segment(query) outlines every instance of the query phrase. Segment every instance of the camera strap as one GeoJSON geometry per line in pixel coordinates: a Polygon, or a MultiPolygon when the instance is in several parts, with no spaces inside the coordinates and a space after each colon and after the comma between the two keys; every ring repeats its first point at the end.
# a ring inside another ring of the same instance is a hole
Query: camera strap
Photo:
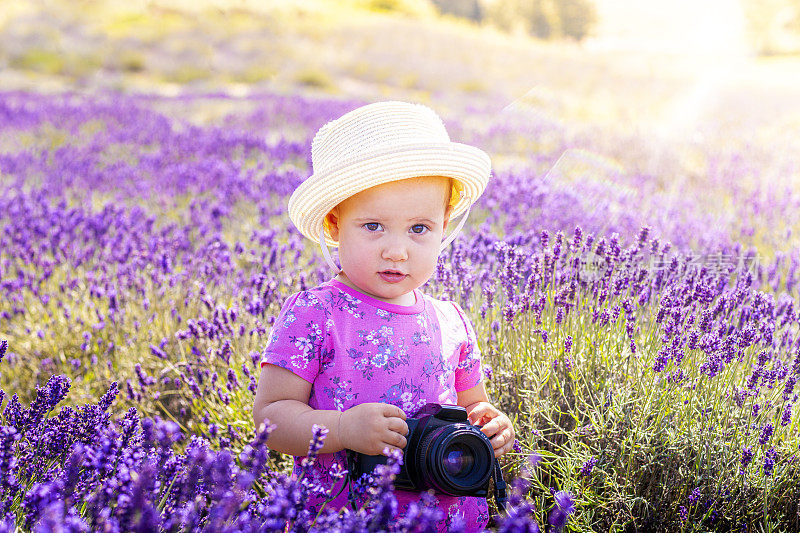
{"type": "Polygon", "coordinates": [[[506,489],[508,488],[503,478],[499,463],[495,459],[492,477],[494,484],[494,490],[495,502],[500,512],[505,512],[506,504],[508,500],[506,489]]]}
{"type": "Polygon", "coordinates": [[[355,452],[348,449],[346,452],[348,467],[346,476],[342,487],[336,497],[341,493],[346,483],[348,490],[348,501],[353,511],[357,513],[356,497],[353,491],[353,484],[354,478],[352,474],[353,466],[355,463],[355,452]]]}

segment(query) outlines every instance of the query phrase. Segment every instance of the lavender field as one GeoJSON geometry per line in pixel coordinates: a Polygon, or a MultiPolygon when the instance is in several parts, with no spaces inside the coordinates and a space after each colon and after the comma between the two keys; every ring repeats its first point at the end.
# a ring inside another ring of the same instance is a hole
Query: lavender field
{"type": "MultiPolygon", "coordinates": [[[[515,421],[519,446],[502,458],[506,479],[513,479],[510,514],[489,523],[503,531],[800,531],[800,384],[800,324],[798,298],[800,270],[800,108],[786,93],[737,88],[721,94],[689,132],[658,138],[613,121],[570,114],[566,96],[554,103],[566,116],[543,112],[542,95],[501,107],[487,95],[433,101],[453,139],[481,147],[493,158],[493,179],[424,291],[457,302],[471,315],[483,354],[489,397],[515,421]]],[[[373,493],[372,506],[342,517],[329,510],[310,517],[302,503],[318,486],[288,476],[291,459],[267,450],[269,427],[257,432],[251,414],[260,357],[272,324],[286,296],[333,277],[317,249],[293,228],[286,213],[287,197],[310,172],[310,142],[319,126],[372,99],[311,90],[187,91],[172,96],[154,91],[77,90],[66,87],[56,91],[4,90],[0,97],[0,531],[423,531],[438,520],[434,510],[421,506],[394,520],[389,473],[364,489],[373,493]]],[[[310,449],[317,450],[326,431],[320,430],[310,449]]],[[[633,104],[651,108],[644,96],[633,104]]]]}

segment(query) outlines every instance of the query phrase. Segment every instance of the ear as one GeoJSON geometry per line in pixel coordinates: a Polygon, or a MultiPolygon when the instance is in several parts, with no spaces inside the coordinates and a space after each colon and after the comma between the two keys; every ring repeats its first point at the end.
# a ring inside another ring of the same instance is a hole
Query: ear
{"type": "Polygon", "coordinates": [[[325,220],[328,230],[332,239],[338,241],[339,239],[339,209],[337,205],[326,215],[325,220]]]}
{"type": "Polygon", "coordinates": [[[447,228],[449,221],[453,211],[453,205],[448,205],[445,211],[445,213],[443,223],[443,233],[447,228]]]}

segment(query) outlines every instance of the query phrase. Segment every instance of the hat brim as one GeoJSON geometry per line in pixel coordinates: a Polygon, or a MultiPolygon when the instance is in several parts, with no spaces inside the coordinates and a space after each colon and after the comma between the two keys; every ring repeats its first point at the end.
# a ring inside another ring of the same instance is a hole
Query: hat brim
{"type": "MultiPolygon", "coordinates": [[[[457,217],[481,196],[489,180],[491,165],[489,156],[477,147],[455,142],[427,143],[391,147],[391,151],[384,153],[376,153],[359,161],[347,164],[323,174],[314,174],[305,180],[294,192],[289,199],[288,208],[290,218],[301,233],[315,242],[319,242],[319,233],[324,217],[340,202],[359,192],[384,183],[421,176],[441,176],[455,178],[463,185],[464,195],[454,206],[451,218],[457,217]]],[[[332,239],[326,228],[325,239],[329,246],[338,246],[338,241],[332,239]]]]}

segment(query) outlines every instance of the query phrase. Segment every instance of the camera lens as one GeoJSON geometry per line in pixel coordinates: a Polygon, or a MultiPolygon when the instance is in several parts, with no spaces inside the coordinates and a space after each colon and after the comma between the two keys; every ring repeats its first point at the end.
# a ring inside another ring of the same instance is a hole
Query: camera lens
{"type": "Polygon", "coordinates": [[[488,438],[476,428],[465,424],[453,424],[433,430],[425,436],[417,450],[416,462],[419,466],[419,474],[425,485],[430,486],[443,493],[454,495],[472,495],[487,486],[494,460],[493,450],[488,438]]]}
{"type": "Polygon", "coordinates": [[[444,453],[443,463],[445,471],[452,476],[457,477],[465,476],[471,469],[474,464],[474,456],[471,450],[465,445],[461,443],[456,443],[449,446],[444,453]]]}

